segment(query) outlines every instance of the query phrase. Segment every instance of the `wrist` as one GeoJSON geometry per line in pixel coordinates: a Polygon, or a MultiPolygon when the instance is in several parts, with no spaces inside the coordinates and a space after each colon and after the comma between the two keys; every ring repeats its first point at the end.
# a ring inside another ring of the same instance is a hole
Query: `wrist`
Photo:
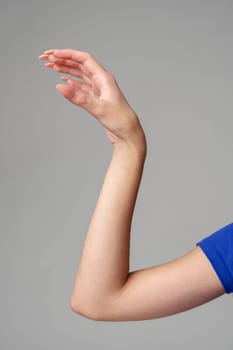
{"type": "Polygon", "coordinates": [[[129,137],[124,140],[120,140],[120,141],[113,144],[113,152],[116,153],[129,153],[130,155],[134,154],[137,157],[143,160],[146,158],[147,150],[147,144],[145,135],[143,130],[141,130],[136,133],[130,137],[129,137]]]}

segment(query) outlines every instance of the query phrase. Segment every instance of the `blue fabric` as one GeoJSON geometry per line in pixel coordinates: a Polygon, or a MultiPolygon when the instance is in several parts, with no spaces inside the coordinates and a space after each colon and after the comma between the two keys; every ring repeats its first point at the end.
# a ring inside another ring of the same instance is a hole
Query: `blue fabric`
{"type": "Polygon", "coordinates": [[[197,243],[206,255],[212,265],[222,284],[225,290],[225,293],[233,293],[233,223],[231,223],[213,233],[197,243]]]}

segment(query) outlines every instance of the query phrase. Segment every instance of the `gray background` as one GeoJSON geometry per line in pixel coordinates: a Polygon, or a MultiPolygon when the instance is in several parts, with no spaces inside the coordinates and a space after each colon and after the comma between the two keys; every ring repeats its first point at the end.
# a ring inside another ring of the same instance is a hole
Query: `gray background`
{"type": "Polygon", "coordinates": [[[0,203],[1,207],[0,266],[1,281],[0,316],[0,346],[2,350],[26,349],[141,349],[232,349],[232,321],[233,299],[227,295],[185,313],[161,319],[135,322],[97,322],[77,316],[69,307],[69,301],[85,235],[111,155],[112,147],[101,125],[84,111],[66,101],[56,90],[55,86],[60,80],[58,74],[44,67],[37,57],[48,48],[70,48],[89,51],[115,75],[128,100],[139,115],[147,137],[148,152],[132,225],[131,254],[131,270],[154,265],[170,260],[193,248],[197,241],[232,221],[233,176],[232,99],[233,86],[232,55],[233,1],[163,1],[87,1],[19,1],[5,0],[0,3],[1,74],[0,167],[0,203]]]}

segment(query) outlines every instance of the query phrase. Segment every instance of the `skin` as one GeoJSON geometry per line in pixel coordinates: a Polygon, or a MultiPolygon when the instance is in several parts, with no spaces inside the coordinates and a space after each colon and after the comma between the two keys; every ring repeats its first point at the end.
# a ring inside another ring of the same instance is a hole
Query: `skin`
{"type": "Polygon", "coordinates": [[[101,190],[88,228],[70,300],[70,307],[76,313],[87,318],[98,321],[131,321],[153,319],[179,313],[208,302],[224,294],[224,290],[210,262],[200,248],[196,246],[184,255],[176,259],[163,264],[129,272],[130,238],[132,218],[147,152],[146,137],[138,116],[129,104],[120,89],[114,76],[103,67],[93,56],[86,52],[69,49],[52,49],[44,52],[38,59],[49,61],[44,65],[55,72],[68,74],[60,77],[64,83],[56,85],[56,90],[70,102],[84,109],[97,121],[102,125],[112,146],[112,157],[105,175],[101,190]]]}

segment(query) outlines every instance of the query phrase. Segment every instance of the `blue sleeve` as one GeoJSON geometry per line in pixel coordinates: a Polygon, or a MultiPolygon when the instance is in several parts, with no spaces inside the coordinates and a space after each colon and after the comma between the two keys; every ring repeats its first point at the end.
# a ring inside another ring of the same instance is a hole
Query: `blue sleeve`
{"type": "Polygon", "coordinates": [[[196,244],[203,250],[203,251],[209,260],[212,265],[224,288],[226,293],[233,293],[233,222],[227,225],[208,236],[196,244]]]}

